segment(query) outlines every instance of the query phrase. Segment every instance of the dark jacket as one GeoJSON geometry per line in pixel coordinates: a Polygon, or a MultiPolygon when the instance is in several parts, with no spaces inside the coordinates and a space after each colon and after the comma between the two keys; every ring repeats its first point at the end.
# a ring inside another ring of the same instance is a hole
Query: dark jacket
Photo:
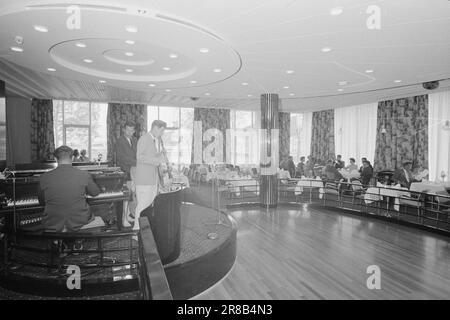
{"type": "Polygon", "coordinates": [[[333,166],[331,165],[327,165],[325,168],[324,172],[327,180],[336,181],[343,179],[343,177],[341,173],[333,166]]]}
{"type": "Polygon", "coordinates": [[[361,172],[361,184],[364,186],[368,186],[373,176],[373,170],[371,166],[367,166],[369,167],[361,167],[362,171],[361,172]]]}
{"type": "Polygon", "coordinates": [[[117,141],[116,146],[116,159],[117,165],[121,167],[121,169],[129,175],[130,171],[130,168],[136,166],[136,160],[137,142],[136,138],[132,137],[131,140],[131,146],[125,136],[121,136],[117,141]]]}
{"type": "Polygon", "coordinates": [[[62,232],[65,226],[68,231],[77,231],[84,225],[91,221],[91,216],[85,196],[87,194],[93,196],[98,195],[101,191],[94,181],[89,173],[75,168],[70,165],[59,165],[57,168],[40,176],[40,182],[39,201],[41,205],[45,205],[43,224],[46,231],[62,232]]]}
{"type": "Polygon", "coordinates": [[[345,161],[340,160],[336,160],[335,164],[335,168],[337,169],[341,169],[345,167],[345,161]]]}
{"type": "Polygon", "coordinates": [[[290,177],[293,178],[295,177],[295,173],[296,169],[295,164],[293,161],[294,160],[288,160],[287,163],[287,170],[290,174],[290,177]]]}
{"type": "Polygon", "coordinates": [[[418,181],[414,179],[412,173],[408,171],[409,183],[408,180],[407,180],[405,172],[403,168],[400,168],[395,171],[392,179],[395,183],[399,183],[402,187],[410,188],[411,183],[416,181],[418,181]]]}

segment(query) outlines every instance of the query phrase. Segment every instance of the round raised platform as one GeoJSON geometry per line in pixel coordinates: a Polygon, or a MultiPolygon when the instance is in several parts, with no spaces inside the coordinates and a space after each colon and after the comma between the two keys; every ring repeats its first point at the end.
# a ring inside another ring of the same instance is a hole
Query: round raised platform
{"type": "Polygon", "coordinates": [[[219,212],[215,210],[194,204],[188,203],[183,203],[181,207],[181,251],[178,259],[164,266],[168,282],[174,299],[188,299],[201,293],[219,281],[229,272],[233,265],[236,258],[236,240],[237,230],[236,223],[232,217],[220,212],[220,224],[216,224],[219,222],[219,212]],[[214,233],[217,237],[211,239],[211,233],[214,233]]]}

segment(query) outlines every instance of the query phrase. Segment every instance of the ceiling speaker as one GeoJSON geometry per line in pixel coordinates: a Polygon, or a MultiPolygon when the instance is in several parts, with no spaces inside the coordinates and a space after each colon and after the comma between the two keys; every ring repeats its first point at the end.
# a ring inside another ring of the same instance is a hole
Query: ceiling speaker
{"type": "Polygon", "coordinates": [[[438,88],[439,86],[439,81],[431,81],[429,82],[424,82],[423,84],[423,88],[428,90],[432,90],[438,88]]]}

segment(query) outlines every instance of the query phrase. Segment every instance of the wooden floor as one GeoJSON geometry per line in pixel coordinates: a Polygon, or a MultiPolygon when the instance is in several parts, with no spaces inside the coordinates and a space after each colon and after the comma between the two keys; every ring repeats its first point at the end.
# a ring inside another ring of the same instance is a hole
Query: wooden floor
{"type": "Polygon", "coordinates": [[[237,259],[233,268],[227,278],[194,299],[450,299],[450,238],[395,224],[331,211],[326,209],[315,209],[305,205],[297,208],[282,206],[275,210],[254,208],[229,211],[238,223],[238,246],[237,259]],[[381,290],[368,290],[366,283],[367,279],[370,275],[365,272],[370,265],[378,265],[381,270],[381,290]]]}

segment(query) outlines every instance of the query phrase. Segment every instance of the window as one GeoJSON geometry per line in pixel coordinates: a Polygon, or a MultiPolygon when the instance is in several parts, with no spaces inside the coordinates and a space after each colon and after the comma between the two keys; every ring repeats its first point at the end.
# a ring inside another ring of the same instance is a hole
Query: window
{"type": "Polygon", "coordinates": [[[310,153],[311,137],[312,113],[290,113],[290,153],[293,157],[295,162],[299,161],[300,157],[303,156],[307,157],[310,153]]]}
{"type": "Polygon", "coordinates": [[[163,137],[163,142],[169,161],[178,165],[180,170],[183,166],[187,166],[191,163],[191,159],[193,132],[194,108],[163,107],[153,106],[148,106],[148,121],[147,126],[150,131],[152,122],[155,120],[164,120],[167,124],[167,128],[163,137]]]}
{"type": "Polygon", "coordinates": [[[86,149],[88,158],[93,160],[98,158],[98,154],[102,154],[104,160],[107,153],[107,103],[96,103],[77,101],[73,101],[53,100],[54,129],[55,135],[55,146],[67,145],[71,148],[81,150],[86,149]]]}
{"type": "Polygon", "coordinates": [[[258,129],[260,126],[260,119],[257,112],[251,111],[232,110],[231,113],[231,159],[227,159],[227,162],[236,165],[243,166],[259,166],[259,133],[258,129]]]}
{"type": "Polygon", "coordinates": [[[1,97],[0,100],[0,161],[5,160],[6,160],[6,101],[4,97],[1,97]]]}

